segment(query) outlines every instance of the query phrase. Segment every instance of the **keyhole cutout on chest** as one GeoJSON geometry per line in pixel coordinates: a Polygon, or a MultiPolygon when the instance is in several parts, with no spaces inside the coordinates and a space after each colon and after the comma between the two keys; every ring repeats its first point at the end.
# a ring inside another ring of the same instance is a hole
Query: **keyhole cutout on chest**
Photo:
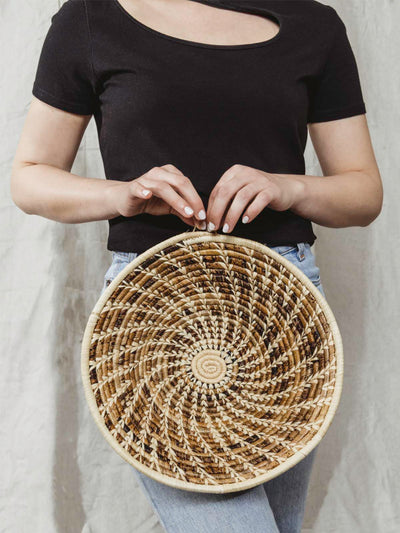
{"type": "MultiPolygon", "coordinates": [[[[143,28],[160,36],[186,44],[208,47],[234,48],[261,45],[274,41],[279,36],[281,29],[281,23],[275,15],[266,11],[254,13],[254,8],[246,12],[237,10],[233,7],[219,5],[217,0],[158,0],[153,3],[142,0],[113,0],[131,20],[143,28]]],[[[240,5],[241,10],[247,4],[245,0],[240,5]]]]}

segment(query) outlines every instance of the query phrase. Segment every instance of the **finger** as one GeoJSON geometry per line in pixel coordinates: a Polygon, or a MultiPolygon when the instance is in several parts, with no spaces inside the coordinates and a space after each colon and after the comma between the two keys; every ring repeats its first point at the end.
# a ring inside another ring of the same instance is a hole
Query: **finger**
{"type": "Polygon", "coordinates": [[[208,214],[212,212],[213,206],[215,199],[218,194],[218,189],[222,186],[234,176],[239,169],[240,165],[233,165],[224,172],[221,176],[212,190],[210,194],[208,199],[207,214],[207,220],[208,218],[208,214]]]}
{"type": "Polygon", "coordinates": [[[158,179],[169,182],[186,202],[186,214],[189,216],[193,215],[202,221],[206,216],[204,206],[202,201],[189,178],[184,175],[181,171],[171,164],[168,164],[161,167],[154,167],[145,174],[153,179],[158,179]]]}
{"type": "Polygon", "coordinates": [[[180,213],[176,211],[171,207],[170,212],[170,214],[173,214],[177,216],[187,224],[191,226],[195,226],[199,229],[201,230],[205,230],[206,228],[206,222],[204,221],[199,221],[194,217],[193,216],[188,218],[183,217],[180,213]]]}
{"type": "MultiPolygon", "coordinates": [[[[175,166],[172,164],[166,164],[161,166],[161,168],[167,169],[166,170],[179,175],[184,176],[183,172],[175,166]]],[[[192,216],[189,221],[190,225],[198,227],[198,229],[206,229],[206,225],[205,222],[200,222],[200,223],[195,220],[193,216],[192,216]]],[[[175,214],[186,222],[186,219],[183,219],[178,212],[177,212],[171,208],[172,214],[175,214]]],[[[204,213],[204,219],[205,217],[205,211],[204,213]]]]}
{"type": "MultiPolygon", "coordinates": [[[[146,181],[147,185],[139,181],[143,178],[139,178],[131,182],[131,192],[134,197],[144,197],[147,199],[151,197],[153,193],[149,187],[151,186],[149,181],[146,181]]],[[[205,221],[199,221],[195,220],[193,216],[184,216],[170,205],[170,213],[177,216],[186,223],[192,226],[197,225],[195,226],[202,230],[206,229],[206,225],[205,221]]]]}
{"type": "Polygon", "coordinates": [[[141,181],[142,177],[134,179],[130,182],[129,187],[129,193],[133,198],[148,199],[152,196],[152,191],[141,181]]]}
{"type": "MultiPolygon", "coordinates": [[[[190,220],[193,214],[193,210],[188,205],[185,199],[182,198],[166,180],[158,179],[154,179],[150,177],[149,172],[146,175],[142,176],[133,182],[132,183],[141,188],[141,196],[143,199],[143,188],[151,191],[151,194],[161,199],[178,212],[186,220],[184,221],[190,220]]],[[[162,172],[169,174],[167,170],[162,172]]],[[[147,199],[150,195],[144,197],[147,199]]]]}
{"type": "Polygon", "coordinates": [[[223,218],[223,223],[222,230],[224,233],[228,233],[232,231],[239,219],[247,207],[254,199],[256,195],[260,192],[261,188],[254,182],[253,182],[243,187],[238,191],[233,199],[231,204],[228,208],[223,218]]]}
{"type": "Polygon", "coordinates": [[[239,164],[235,164],[230,167],[223,173],[219,179],[219,183],[222,184],[226,183],[228,181],[234,177],[239,174],[242,174],[243,172],[247,172],[253,168],[249,167],[239,164]]]}
{"type": "Polygon", "coordinates": [[[184,217],[178,212],[171,207],[170,206],[169,214],[175,215],[188,225],[193,227],[195,224],[193,215],[192,217],[184,217]]]}
{"type": "Polygon", "coordinates": [[[168,181],[182,197],[186,200],[188,204],[193,210],[193,215],[200,220],[205,220],[206,216],[205,208],[203,202],[192,183],[191,180],[180,171],[176,172],[174,165],[165,165],[170,168],[171,175],[168,179],[168,181]]]}
{"type": "Polygon", "coordinates": [[[178,168],[171,164],[167,164],[163,165],[159,168],[163,168],[167,170],[168,171],[178,174],[183,175],[182,170],[181,172],[178,168]]]}
{"type": "Polygon", "coordinates": [[[257,194],[252,201],[248,206],[243,213],[242,222],[247,223],[251,222],[263,209],[267,207],[269,203],[273,200],[273,194],[271,190],[265,188],[257,194]]]}
{"type": "Polygon", "coordinates": [[[220,227],[222,219],[230,204],[240,189],[248,184],[249,180],[248,176],[242,174],[240,175],[236,175],[229,180],[222,184],[219,181],[212,192],[213,197],[211,203],[209,202],[207,210],[207,221],[210,226],[210,230],[217,229],[220,227]]]}

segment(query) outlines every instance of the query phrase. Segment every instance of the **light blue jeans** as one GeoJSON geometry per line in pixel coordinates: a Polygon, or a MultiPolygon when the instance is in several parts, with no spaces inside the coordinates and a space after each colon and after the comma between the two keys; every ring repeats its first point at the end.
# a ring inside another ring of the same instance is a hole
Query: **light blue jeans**
{"type": "MultiPolygon", "coordinates": [[[[318,444],[307,456],[288,470],[276,477],[253,488],[227,494],[213,494],[193,492],[175,488],[156,481],[132,467],[139,484],[152,506],[161,524],[167,533],[300,533],[303,519],[310,475],[318,446],[318,444]]],[[[294,246],[276,246],[271,248],[289,260],[305,273],[321,292],[325,296],[320,277],[320,272],[309,243],[299,243],[294,246]]],[[[111,264],[104,277],[103,291],[122,269],[138,255],[136,252],[121,252],[113,251],[111,264]]]]}

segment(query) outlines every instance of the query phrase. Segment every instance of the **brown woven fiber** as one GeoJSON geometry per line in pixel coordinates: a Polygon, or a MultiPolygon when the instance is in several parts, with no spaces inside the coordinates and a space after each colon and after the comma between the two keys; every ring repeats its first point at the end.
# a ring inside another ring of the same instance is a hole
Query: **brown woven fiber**
{"type": "Polygon", "coordinates": [[[247,489],[274,478],[299,462],[321,441],[334,417],[342,390],[343,368],[342,340],[333,313],[321,293],[303,272],[282,256],[263,244],[234,236],[194,230],[179,234],[156,245],[138,256],[122,270],[101,295],[90,316],[83,336],[81,366],[85,395],[91,412],[101,432],[113,449],[137,470],[166,485],[197,492],[224,493],[247,489]]]}

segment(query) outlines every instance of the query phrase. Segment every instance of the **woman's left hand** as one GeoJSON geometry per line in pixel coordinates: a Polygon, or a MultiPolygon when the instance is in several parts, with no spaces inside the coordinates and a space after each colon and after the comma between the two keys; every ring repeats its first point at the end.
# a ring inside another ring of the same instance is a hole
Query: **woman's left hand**
{"type": "Polygon", "coordinates": [[[235,164],[222,175],[210,194],[207,207],[207,231],[213,231],[222,227],[222,231],[226,233],[232,231],[241,216],[243,224],[250,222],[266,207],[279,211],[291,209],[302,197],[304,190],[304,184],[294,176],[288,176],[268,173],[251,167],[235,164]]]}

